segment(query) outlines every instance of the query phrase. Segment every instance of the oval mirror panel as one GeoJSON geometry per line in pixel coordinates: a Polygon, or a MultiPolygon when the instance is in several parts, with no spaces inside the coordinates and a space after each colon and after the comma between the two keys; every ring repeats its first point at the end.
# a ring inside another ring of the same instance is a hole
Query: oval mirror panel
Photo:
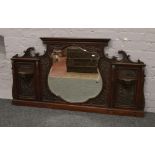
{"type": "Polygon", "coordinates": [[[66,101],[73,103],[78,103],[87,101],[88,99],[96,97],[100,92],[102,88],[102,79],[99,72],[98,65],[99,57],[98,53],[94,52],[90,52],[86,50],[79,47],[72,46],[66,48],[62,50],[58,50],[54,49],[52,53],[51,57],[53,60],[53,64],[50,70],[48,78],[48,84],[51,91],[57,96],[59,96],[66,101]]]}

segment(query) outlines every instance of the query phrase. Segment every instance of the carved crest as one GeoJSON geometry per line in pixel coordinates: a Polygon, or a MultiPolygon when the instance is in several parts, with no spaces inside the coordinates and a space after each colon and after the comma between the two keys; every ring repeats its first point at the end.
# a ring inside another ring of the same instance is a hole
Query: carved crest
{"type": "Polygon", "coordinates": [[[125,51],[121,50],[117,52],[119,53],[118,54],[122,55],[122,60],[121,58],[120,62],[127,63],[132,63],[136,64],[134,63],[141,64],[145,64],[138,59],[138,61],[137,62],[133,62],[130,58],[130,54],[129,56],[125,51]]]}
{"type": "Polygon", "coordinates": [[[35,53],[35,48],[34,47],[30,47],[23,52],[25,54],[23,56],[19,56],[17,53],[13,58],[32,58],[30,57],[34,58],[32,57],[37,57],[41,55],[39,53],[35,53]]]}

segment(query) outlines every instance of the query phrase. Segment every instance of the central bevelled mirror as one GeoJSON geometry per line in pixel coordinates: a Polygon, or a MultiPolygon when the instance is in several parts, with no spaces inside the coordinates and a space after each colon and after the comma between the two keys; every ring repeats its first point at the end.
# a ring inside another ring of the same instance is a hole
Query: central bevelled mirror
{"type": "Polygon", "coordinates": [[[102,89],[102,79],[98,68],[99,56],[97,52],[93,52],[87,51],[87,50],[80,47],[74,46],[70,46],[61,50],[55,49],[54,49],[51,55],[52,64],[53,63],[48,76],[48,85],[52,93],[53,93],[57,96],[59,96],[66,101],[73,103],[78,103],[87,101],[88,99],[96,97],[101,91],[102,89]]]}

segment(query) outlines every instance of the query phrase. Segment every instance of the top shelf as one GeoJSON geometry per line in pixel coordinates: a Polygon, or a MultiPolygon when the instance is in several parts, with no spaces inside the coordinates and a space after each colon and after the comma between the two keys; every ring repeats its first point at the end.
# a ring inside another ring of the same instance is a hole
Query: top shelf
{"type": "Polygon", "coordinates": [[[73,42],[72,43],[74,42],[87,43],[100,43],[108,45],[108,42],[112,39],[106,38],[105,39],[99,38],[40,38],[43,42],[45,44],[49,44],[55,42],[67,42],[65,43],[69,42],[73,42]]]}

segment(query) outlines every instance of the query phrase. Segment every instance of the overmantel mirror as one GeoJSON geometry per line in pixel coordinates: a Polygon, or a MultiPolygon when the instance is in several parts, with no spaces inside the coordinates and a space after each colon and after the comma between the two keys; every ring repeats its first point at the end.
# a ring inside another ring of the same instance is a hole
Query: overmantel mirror
{"type": "Polygon", "coordinates": [[[110,39],[60,39],[56,40],[56,39],[52,40],[47,38],[41,38],[44,44],[46,44],[47,48],[46,54],[48,55],[51,63],[48,67],[48,77],[47,84],[49,97],[52,96],[56,101],[61,102],[68,102],[74,104],[93,104],[93,102],[98,105],[102,104],[106,105],[106,102],[104,101],[106,98],[101,96],[105,95],[104,89],[107,87],[102,85],[106,85],[106,81],[104,80],[107,75],[103,72],[107,71],[100,67],[104,65],[103,63],[104,51],[105,46],[107,46],[110,39]]]}
{"type": "Polygon", "coordinates": [[[142,116],[144,115],[144,93],[143,89],[144,83],[144,70],[145,64],[139,60],[136,62],[131,61],[130,56],[121,50],[119,53],[123,57],[119,60],[115,56],[110,59],[104,51],[105,47],[108,46],[110,39],[103,39],[67,38],[40,38],[46,46],[45,54],[41,55],[37,53],[33,53],[34,48],[28,48],[21,57],[16,55],[12,58],[13,80],[13,99],[12,103],[16,105],[24,105],[42,107],[63,109],[84,111],[123,115],[142,116]]]}

